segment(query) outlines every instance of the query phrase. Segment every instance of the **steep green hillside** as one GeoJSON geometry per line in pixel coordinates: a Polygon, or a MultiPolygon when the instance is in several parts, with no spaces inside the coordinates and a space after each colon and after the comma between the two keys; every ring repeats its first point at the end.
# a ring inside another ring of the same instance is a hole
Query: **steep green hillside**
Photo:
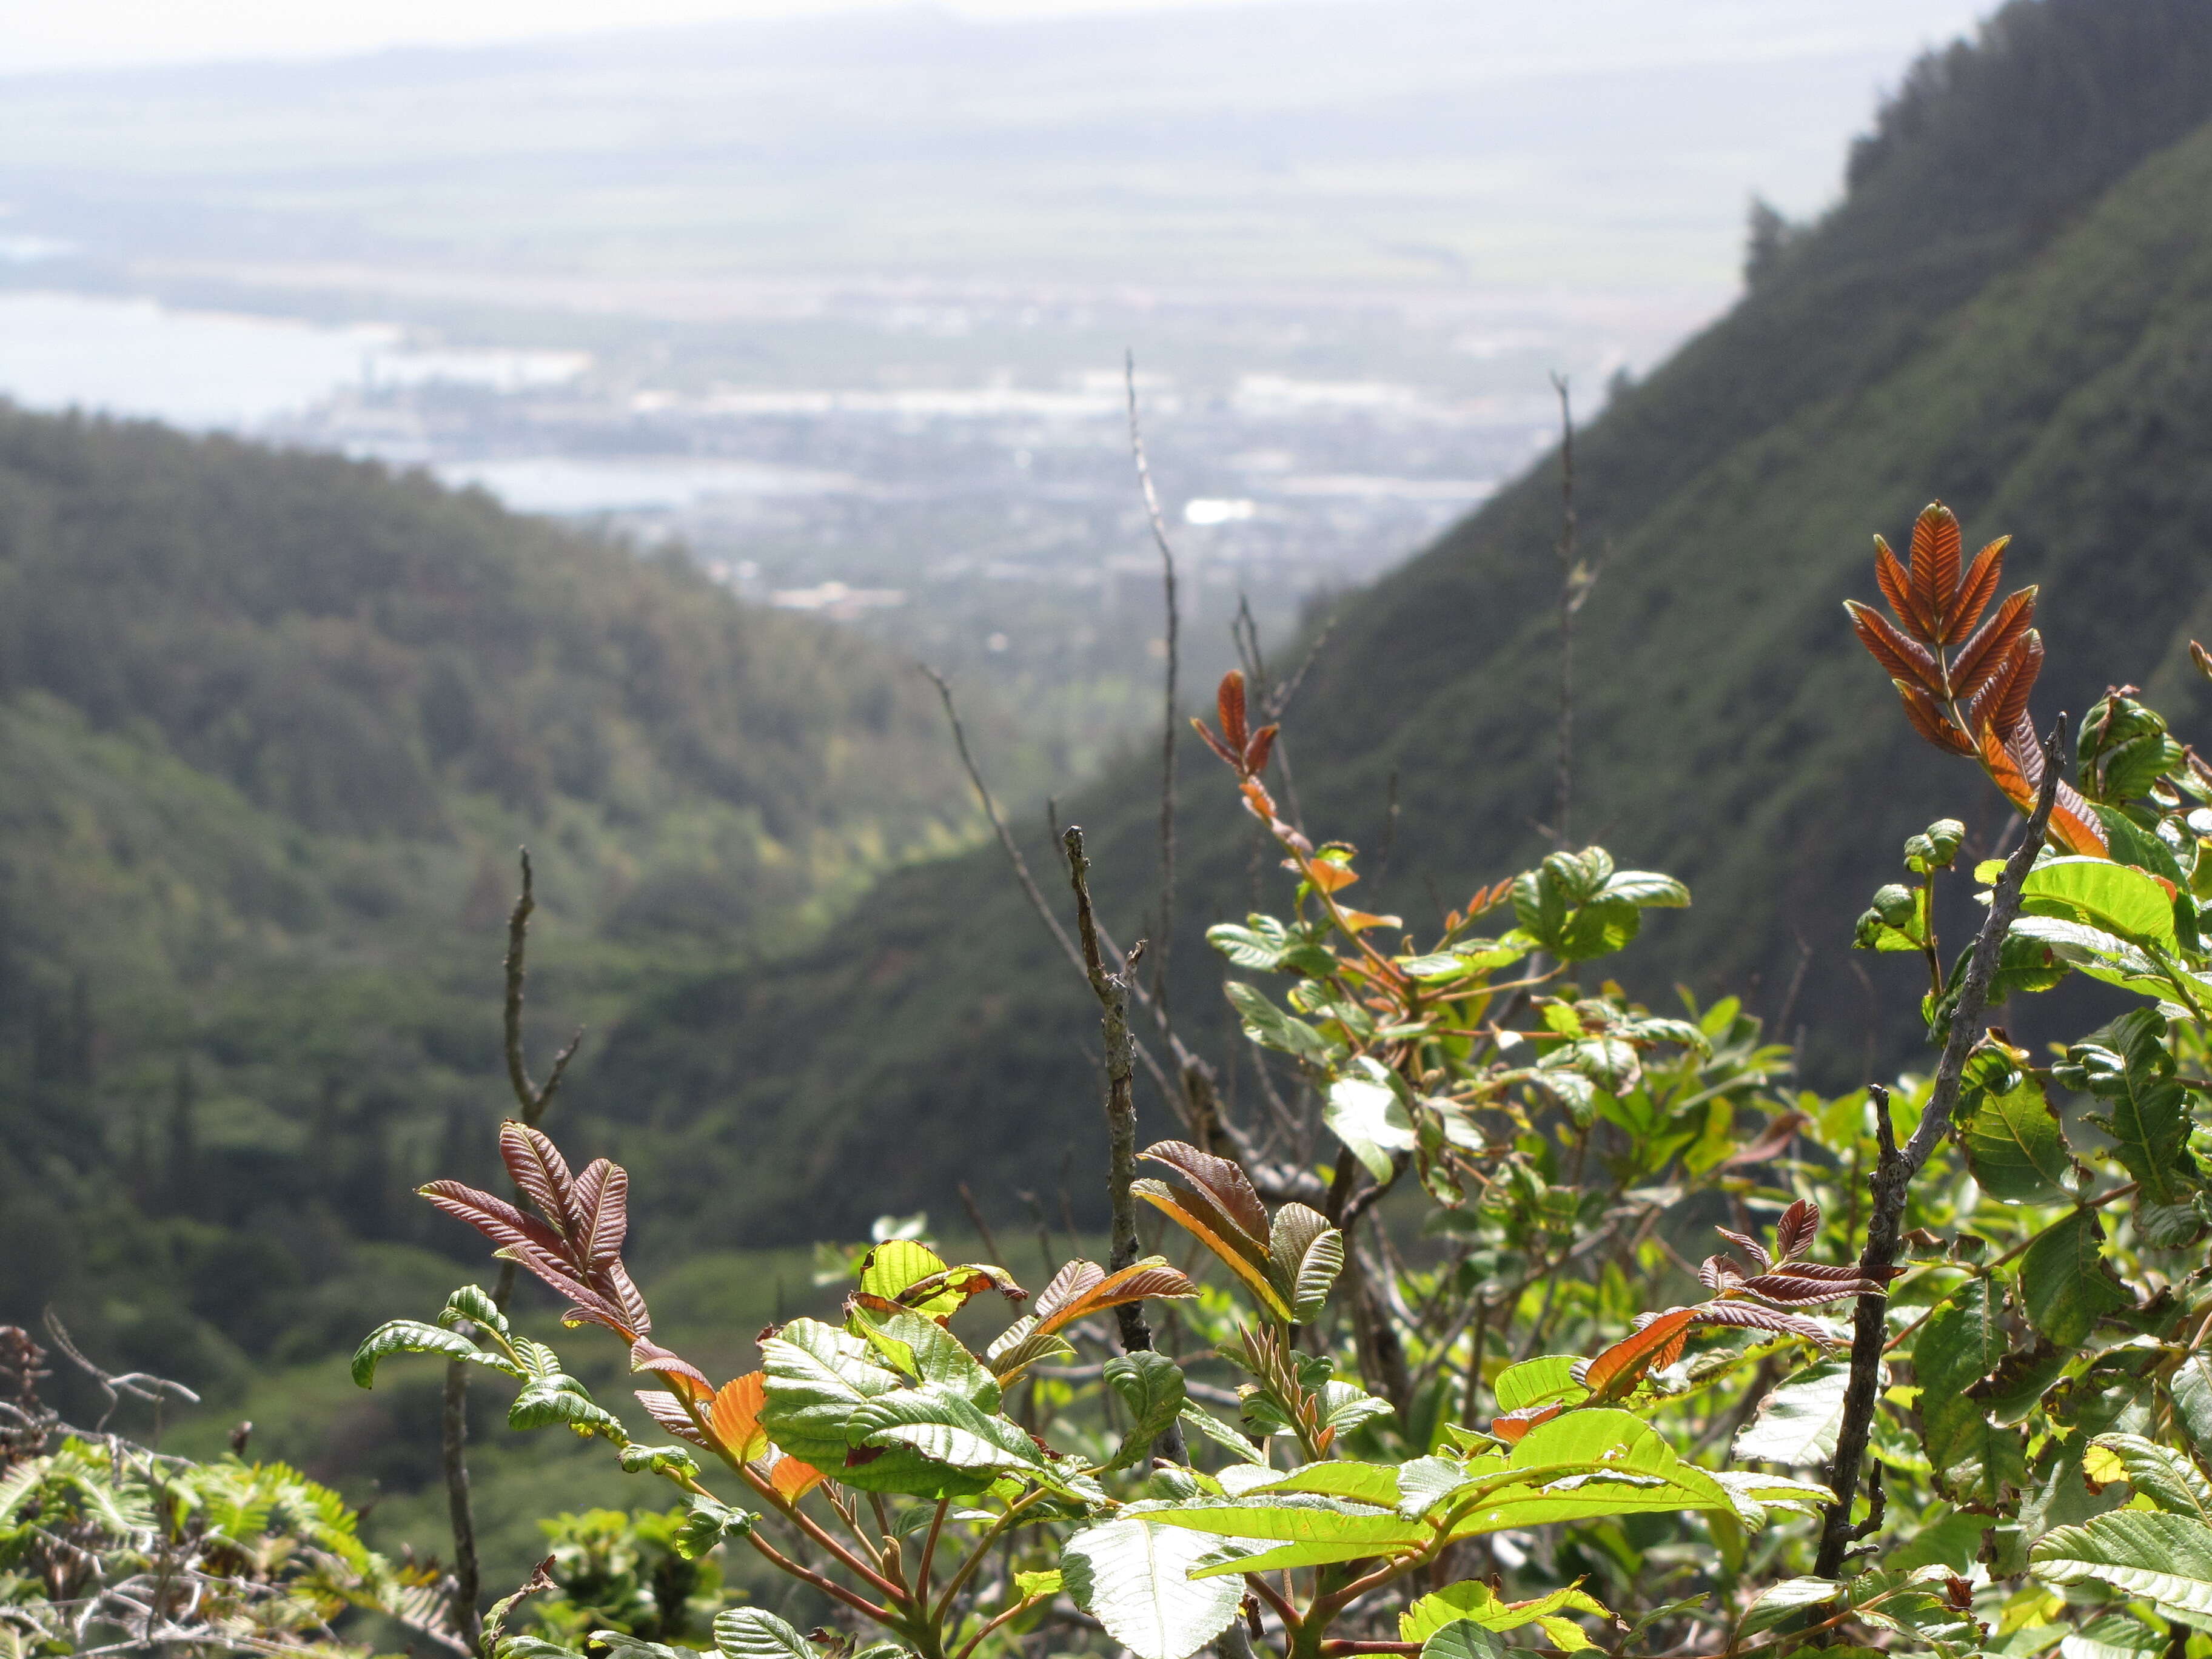
{"type": "MultiPolygon", "coordinates": [[[[919,677],[825,626],[741,607],[677,559],[641,558],[380,468],[104,422],[0,412],[0,1320],[32,1320],[51,1301],[111,1358],[221,1377],[242,1352],[320,1352],[372,1315],[352,1286],[403,1269],[391,1251],[446,1244],[404,1194],[432,1165],[480,1168],[505,1094],[498,1061],[498,973],[517,842],[534,848],[541,884],[531,1028],[542,1054],[580,1020],[603,1030],[633,997],[681,972],[791,945],[887,863],[953,848],[969,807],[919,677]]],[[[588,1122],[594,1102],[577,1089],[562,1110],[588,1122]]]]}
{"type": "MultiPolygon", "coordinates": [[[[1920,747],[1844,624],[1838,600],[1872,590],[1869,532],[1899,535],[1931,495],[1951,501],[1974,535],[2017,532],[2008,577],[2041,582],[2050,656],[2038,712],[2081,708],[2111,679],[2142,680],[2185,723],[2212,714],[2212,701],[2179,673],[2185,637],[2212,627],[2212,9],[2190,0],[2016,0],[1973,46],[1922,63],[1852,156],[1847,198],[1823,222],[1791,239],[1730,315],[1610,406],[1577,446],[1583,544],[1607,556],[1581,623],[1577,833],[1691,882],[1697,906],[1650,928],[1626,974],[1656,995],[1677,978],[1745,989],[1775,1015],[1803,943],[1813,953],[1789,1023],[1804,1024],[1817,1073],[1855,1083],[1871,1035],[1890,1060],[1911,1054],[1912,988],[1894,981],[1871,1006],[1846,954],[1852,918],[1892,867],[1899,839],[1943,809],[1992,836],[2002,804],[1972,772],[1920,747]]],[[[988,851],[884,882],[831,943],[771,972],[722,974],[685,987],[628,1024],[604,1058],[631,1121],[688,1152],[659,1171],[721,1238],[763,1238],[855,1221],[868,1204],[943,1202],[952,1160],[1000,1186],[1051,1187],[1067,1135],[1094,1135],[1097,1106],[1079,1047],[1095,1029],[1085,1000],[988,851]]],[[[1287,724],[1310,829],[1376,846],[1390,778],[1402,807],[1389,879],[1362,902],[1421,916],[1535,856],[1551,804],[1556,467],[1547,462],[1407,568],[1346,605],[1287,724]]],[[[1197,940],[1201,922],[1245,908],[1251,843],[1211,764],[1195,753],[1186,805],[1176,988],[1193,1017],[1218,1018],[1220,973],[1197,940]]],[[[1149,769],[1133,764],[1070,809],[1090,829],[1112,921],[1130,937],[1156,884],[1149,769]]]]}

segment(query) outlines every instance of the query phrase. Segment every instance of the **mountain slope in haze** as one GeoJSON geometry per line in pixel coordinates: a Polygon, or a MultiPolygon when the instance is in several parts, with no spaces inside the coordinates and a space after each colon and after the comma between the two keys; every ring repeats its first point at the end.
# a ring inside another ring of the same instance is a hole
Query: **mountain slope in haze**
{"type": "MultiPolygon", "coordinates": [[[[1815,1080],[1854,1084],[1869,1051],[1893,1063],[1912,1054],[1916,988],[1875,969],[1872,1005],[1846,953],[1852,921],[1912,830],[1955,812],[1988,844],[2004,813],[1975,772],[1922,747],[1844,624],[1838,600],[1872,591],[1870,531],[1898,538],[1931,495],[1949,500],[1976,538],[2015,532],[2008,581],[2040,581],[2050,657],[2037,713],[2082,708],[2112,680],[2141,681],[2186,726],[2212,714],[2205,688],[2183,675],[2186,637],[2212,630],[2212,10],[2186,0],[2015,0],[1967,46],[1923,62],[1853,155],[1846,200],[1781,249],[1735,310],[1610,407],[1577,443],[1582,545],[1607,550],[1602,579],[1579,619],[1577,830],[1631,863],[1686,877],[1696,907],[1653,921],[1621,972],[1646,994],[1743,988],[1771,1016],[1808,950],[1790,1024],[1803,1024],[1815,1080]]],[[[868,1210],[944,1203],[957,1176],[1014,1214],[1016,1189],[1050,1188],[1066,1151],[1096,1140],[1095,1013],[988,849],[884,881],[829,944],[774,970],[702,978],[635,1015],[601,1060],[630,1122],[689,1151],[658,1172],[713,1237],[765,1237],[857,1224],[868,1210]]],[[[1402,571],[1346,603],[1299,695],[1286,730],[1310,830],[1377,847],[1392,779],[1401,806],[1389,878],[1364,903],[1418,916],[1540,856],[1552,799],[1557,471],[1547,461],[1402,571]]],[[[1203,922],[1246,909],[1256,862],[1223,779],[1189,744],[1175,984],[1186,1018],[1220,1035],[1220,971],[1199,939],[1203,922]]],[[[1109,917],[1124,939],[1140,934],[1157,878],[1151,767],[1133,760],[1070,809],[1089,829],[1109,917]]],[[[1031,864],[1048,875],[1056,861],[1032,835],[1031,864]]]]}
{"type": "MultiPolygon", "coordinates": [[[[518,842],[533,847],[539,880],[529,1030],[539,1066],[577,1022],[602,1030],[632,996],[672,975],[803,939],[876,868],[956,846],[969,805],[919,678],[824,624],[742,606],[677,558],[645,557],[374,466],[109,422],[0,411],[0,1321],[31,1321],[50,1303],[112,1360],[205,1382],[248,1353],[349,1341],[391,1308],[349,1287],[398,1273],[418,1244],[458,1249],[405,1194],[434,1171],[487,1173],[492,1127],[507,1102],[499,1054],[499,973],[518,842]]],[[[590,1103],[573,1091],[562,1110],[587,1121],[590,1103]]]]}

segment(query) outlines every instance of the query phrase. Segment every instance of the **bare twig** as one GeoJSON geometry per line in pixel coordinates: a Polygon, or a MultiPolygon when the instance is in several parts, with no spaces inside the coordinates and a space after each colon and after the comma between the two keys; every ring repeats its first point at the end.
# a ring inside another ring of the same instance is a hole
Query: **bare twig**
{"type": "Polygon", "coordinates": [[[1179,645],[1179,621],[1176,563],[1148,464],[1141,433],[1132,350],[1124,357],[1131,452],[1152,535],[1162,557],[1164,600],[1164,676],[1159,828],[1162,885],[1152,975],[1155,995],[1164,1000],[1175,928],[1176,851],[1175,827],[1179,645]]]}
{"type": "Polygon", "coordinates": [[[1004,1260],[992,1230],[981,1212],[967,1183],[963,1182],[958,1184],[957,1192],[964,1210],[990,1260],[995,1263],[1004,1260]]]}
{"type": "MultiPolygon", "coordinates": [[[[1100,1005],[1107,1085],[1106,1108],[1109,1139],[1110,1267],[1115,1272],[1136,1261],[1141,1251],[1132,1187],[1135,1177],[1136,1119],[1132,1087],[1135,1046],[1127,1024],[1128,998],[1141,942],[1119,973],[1109,972],[1104,963],[1088,884],[1088,867],[1080,827],[1070,826],[1063,835],[1088,981],[1100,1005]]],[[[1139,1302],[1117,1306],[1115,1315],[1123,1349],[1131,1352],[1152,1348],[1153,1341],[1139,1302]]],[[[1172,1425],[1155,1443],[1161,1454],[1181,1461],[1183,1455],[1181,1431],[1172,1425]]]]}
{"type": "MultiPolygon", "coordinates": [[[[2008,858],[1991,896],[1990,911],[1970,955],[1931,1092],[1913,1133],[1903,1149],[1896,1146],[1886,1091],[1873,1086],[1880,1153],[1873,1179],[1866,1241],[1859,1263],[1860,1277],[1886,1285],[1899,1251],[1910,1183],[1948,1127],[1957,1102],[1966,1062],[1985,1029],[1988,994],[2003,940],[2021,908],[2023,883],[2043,844],[2060,777],[2068,720],[2063,713],[2045,745],[2045,771],[2038,799],[2020,845],[2008,858]]],[[[1850,1370],[1838,1442],[1827,1482],[1838,1500],[1825,1511],[1814,1573],[1820,1577],[1835,1578],[1850,1545],[1877,1522],[1874,1518],[1856,1528],[1850,1520],[1872,1418],[1886,1334],[1887,1290],[1859,1295],[1856,1302],[1850,1370]]]]}

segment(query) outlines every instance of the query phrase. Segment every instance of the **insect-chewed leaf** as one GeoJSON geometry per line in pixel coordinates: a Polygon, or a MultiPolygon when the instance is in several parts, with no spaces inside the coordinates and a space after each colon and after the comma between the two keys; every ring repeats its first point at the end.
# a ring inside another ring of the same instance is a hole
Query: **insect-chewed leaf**
{"type": "Polygon", "coordinates": [[[1917,635],[1925,639],[1933,633],[1927,619],[1918,614],[1913,602],[1908,574],[1882,537],[1877,534],[1874,538],[1876,552],[1876,579],[1879,588],[1898,621],[1917,635]]]}
{"type": "Polygon", "coordinates": [[[2010,537],[2001,537],[1986,544],[1972,562],[1961,580],[1957,601],[1945,623],[1945,643],[1957,641],[1972,629],[1995,594],[2002,578],[2003,556],[2010,537]]]}
{"type": "Polygon", "coordinates": [[[517,1185],[538,1206],[550,1221],[573,1236],[581,1226],[574,1179],[562,1154],[548,1136],[520,1121],[510,1119],[502,1123],[498,1139],[502,1159],[517,1185]]]}
{"type": "Polygon", "coordinates": [[[1664,1348],[1685,1334],[1698,1315],[1695,1308],[1675,1308],[1657,1315],[1642,1328],[1583,1364],[1574,1379],[1588,1389],[1594,1402],[1602,1404],[1627,1394],[1657,1360],[1664,1348]]]}
{"type": "Polygon", "coordinates": [[[1917,608],[1935,624],[1940,638],[1960,584],[1961,531],[1954,514],[1939,501],[1924,507],[1916,520],[1910,550],[1910,577],[1917,608]]]}
{"type": "MultiPolygon", "coordinates": [[[[941,1277],[948,1265],[932,1249],[913,1239],[892,1239],[877,1244],[864,1258],[858,1287],[863,1295],[876,1297],[887,1303],[898,1304],[910,1287],[941,1277]]],[[[947,1295],[944,1309],[916,1307],[916,1310],[928,1313],[950,1312],[959,1306],[965,1298],[947,1295]]]]}
{"type": "Polygon", "coordinates": [[[1855,629],[1863,646],[1893,679],[1920,687],[1940,697],[1944,689],[1934,656],[1928,649],[1904,635],[1870,607],[1853,599],[1844,602],[1855,629]]]}
{"type": "Polygon", "coordinates": [[[1983,689],[2031,626],[2039,589],[2032,586],[2007,597],[1996,613],[1960,647],[1952,665],[1952,682],[1955,696],[1970,699],[1983,689]]]}
{"type": "Polygon", "coordinates": [[[1270,1227],[1265,1207],[1240,1165],[1230,1159],[1216,1157],[1183,1141],[1170,1140],[1154,1143],[1138,1156],[1169,1166],[1212,1201],[1224,1215],[1248,1237],[1257,1250],[1264,1253],[1270,1227]]]}
{"type": "Polygon", "coordinates": [[[707,1415],[710,1427],[731,1455],[745,1462],[765,1455],[770,1443],[758,1419],[765,1400],[765,1372],[756,1370],[729,1382],[715,1393],[707,1415]]]}

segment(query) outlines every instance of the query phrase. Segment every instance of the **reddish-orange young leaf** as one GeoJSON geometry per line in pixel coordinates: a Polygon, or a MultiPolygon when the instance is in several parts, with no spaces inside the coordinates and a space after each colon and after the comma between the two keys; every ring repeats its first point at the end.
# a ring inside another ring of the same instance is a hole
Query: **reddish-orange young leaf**
{"type": "Polygon", "coordinates": [[[1962,637],[1973,627],[1993,597],[2001,580],[2003,555],[2010,537],[2001,537],[1989,544],[1978,554],[1961,580],[1958,599],[1951,616],[1947,620],[1944,637],[1947,643],[1962,637]]]}
{"type": "Polygon", "coordinates": [[[1581,1374],[1576,1379],[1589,1390],[1592,1404],[1602,1404],[1625,1396],[1657,1361],[1660,1353],[1693,1322],[1695,1310],[1679,1307],[1657,1315],[1640,1328],[1576,1368],[1581,1374]]]}
{"type": "Polygon", "coordinates": [[[1893,680],[1912,726],[1923,739],[1947,752],[1970,756],[1975,752],[1974,744],[1952,723],[1936,702],[1920,688],[1900,680],[1893,680]]]}
{"type": "Polygon", "coordinates": [[[1281,1320],[1289,1321],[1293,1312],[1273,1286],[1265,1268],[1264,1258],[1256,1261],[1238,1245],[1237,1233],[1211,1205],[1169,1188],[1164,1182],[1142,1179],[1132,1184],[1133,1195],[1154,1206],[1200,1240],[1249,1289],[1263,1308],[1281,1320]]]}
{"type": "Polygon", "coordinates": [[[1509,1443],[1517,1443],[1531,1428],[1556,1416],[1564,1409],[1564,1402],[1557,1399],[1527,1407],[1494,1417],[1491,1424],[1491,1433],[1509,1443]]]}
{"type": "MultiPolygon", "coordinates": [[[[2014,665],[2004,695],[1991,711],[1991,722],[2000,732],[2013,733],[2028,720],[2029,699],[2044,660],[2044,649],[2039,631],[2031,629],[2024,634],[2008,653],[2008,660],[2014,665]]],[[[2039,756],[2040,750],[2030,727],[2028,746],[2039,756]]]]}
{"type": "Polygon", "coordinates": [[[1307,861],[1302,869],[1297,863],[1286,861],[1286,867],[1299,871],[1321,890],[1333,893],[1355,883],[1359,876],[1347,865],[1336,863],[1328,859],[1315,858],[1307,861]]]}
{"type": "Polygon", "coordinates": [[[669,1393],[657,1389],[640,1389],[634,1391],[641,1406],[662,1429],[705,1449],[713,1450],[707,1438],[702,1436],[679,1401],[669,1393]]]}
{"type": "Polygon", "coordinates": [[[2205,646],[2192,639],[2190,643],[2190,651],[2192,661],[2204,677],[2208,679],[2212,679],[2212,652],[2208,652],[2205,646]]]}
{"type": "Polygon", "coordinates": [[[1213,1155],[1186,1142],[1171,1139],[1154,1143],[1139,1154],[1139,1158],[1168,1166],[1212,1200],[1261,1255],[1265,1255],[1271,1231],[1266,1207],[1241,1166],[1233,1160],[1213,1155]]]}
{"type": "Polygon", "coordinates": [[[1242,770],[1248,775],[1257,775],[1264,770],[1279,729],[1277,725],[1270,724],[1254,732],[1244,750],[1242,770]]]}
{"type": "Polygon", "coordinates": [[[1833,1334],[1826,1326],[1806,1316],[1790,1313],[1745,1300],[1711,1301],[1685,1311],[1693,1316],[1697,1323],[1765,1330],[1808,1337],[1824,1343],[1833,1340],[1833,1334]]]}
{"type": "Polygon", "coordinates": [[[1808,1121],[1802,1114],[1788,1110],[1774,1120],[1755,1140],[1740,1148],[1722,1161],[1724,1168],[1765,1163],[1780,1155],[1791,1144],[1808,1121]]]}
{"type": "Polygon", "coordinates": [[[1241,756],[1248,741],[1244,677],[1239,670],[1230,670],[1223,678],[1218,690],[1217,702],[1223,738],[1227,747],[1237,755],[1241,756]]]}
{"type": "Polygon", "coordinates": [[[1403,925],[1401,917],[1393,915],[1382,915],[1354,909],[1343,911],[1342,917],[1344,923],[1355,932],[1377,927],[1400,927],[1403,925]]]}
{"type": "Polygon", "coordinates": [[[580,1225],[581,1218],[576,1202],[574,1179],[563,1158],[550,1137],[515,1119],[503,1121],[499,1134],[500,1152],[513,1179],[557,1228],[572,1232],[580,1225]]]}
{"type": "Polygon", "coordinates": [[[757,1419],[764,1403],[764,1371],[754,1371],[727,1382],[714,1395],[711,1409],[707,1413],[709,1425],[726,1449],[741,1462],[749,1462],[765,1455],[770,1444],[757,1419]]]}
{"type": "Polygon", "coordinates": [[[1093,1282],[1078,1296],[1039,1316],[1038,1331],[1046,1334],[1055,1332],[1073,1321],[1120,1305],[1150,1298],[1184,1298],[1197,1296],[1197,1286],[1180,1270],[1157,1261],[1137,1263],[1093,1282]]]}
{"type": "Polygon", "coordinates": [[[651,1371],[662,1376],[672,1391],[684,1392],[695,1399],[708,1399],[714,1392],[713,1386],[702,1372],[672,1351],[641,1338],[632,1342],[630,1368],[633,1372],[651,1371]]]}
{"type": "Polygon", "coordinates": [[[1649,1369],[1662,1370],[1680,1359],[1686,1347],[1688,1333],[1686,1327],[1674,1334],[1651,1359],[1649,1369]]]}
{"type": "Polygon", "coordinates": [[[2024,812],[2032,811],[2035,802],[2035,791],[2010,749],[1998,738],[1994,723],[1986,721],[1980,726],[1979,751],[1985,772],[2013,805],[2024,812]]]}
{"type": "Polygon", "coordinates": [[[815,1486],[823,1484],[827,1478],[818,1469],[796,1458],[778,1453],[769,1471],[769,1478],[772,1486],[788,1502],[795,1504],[815,1486]]]}
{"type": "Polygon", "coordinates": [[[1940,698],[1945,692],[1941,670],[1932,654],[1923,647],[1905,636],[1870,607],[1853,599],[1844,602],[1855,629],[1865,647],[1892,678],[1918,685],[1940,698]]]}
{"type": "Polygon", "coordinates": [[[593,1161],[577,1179],[575,1191],[580,1219],[577,1237],[589,1262],[598,1266],[619,1260],[627,1230],[627,1171],[603,1158],[593,1161]]]}
{"type": "Polygon", "coordinates": [[[1776,1260],[1786,1262],[1803,1254],[1817,1237],[1821,1212],[1818,1205],[1800,1198],[1794,1201],[1778,1219],[1776,1230],[1777,1247],[1776,1260]]]}
{"type": "Polygon", "coordinates": [[[1909,579],[1883,537],[1875,535],[1877,586],[1899,623],[1917,637],[1927,639],[1931,634],[1927,619],[1919,615],[1914,605],[1909,579]]]}
{"type": "Polygon", "coordinates": [[[1910,574],[1916,606],[1930,624],[1931,640],[1943,639],[1948,612],[1954,608],[1960,584],[1961,544],[1960,526],[1953,513],[1939,501],[1924,507],[1915,523],[1910,553],[1910,574]]]}
{"type": "Polygon", "coordinates": [[[1960,647],[1952,665],[1951,681],[1956,696],[1970,699],[1982,689],[2032,624],[2039,589],[2032,586],[2007,597],[1996,613],[1960,647]]]}
{"type": "Polygon", "coordinates": [[[2056,840],[2065,851],[2083,856],[2110,857],[2110,848],[2103,829],[2084,799],[2073,787],[2062,780],[2058,786],[2047,838],[2056,840]]]}
{"type": "Polygon", "coordinates": [[[1240,757],[1229,749],[1201,719],[1193,717],[1190,723],[1211,750],[1227,764],[1233,768],[1239,768],[1240,757]]]}

